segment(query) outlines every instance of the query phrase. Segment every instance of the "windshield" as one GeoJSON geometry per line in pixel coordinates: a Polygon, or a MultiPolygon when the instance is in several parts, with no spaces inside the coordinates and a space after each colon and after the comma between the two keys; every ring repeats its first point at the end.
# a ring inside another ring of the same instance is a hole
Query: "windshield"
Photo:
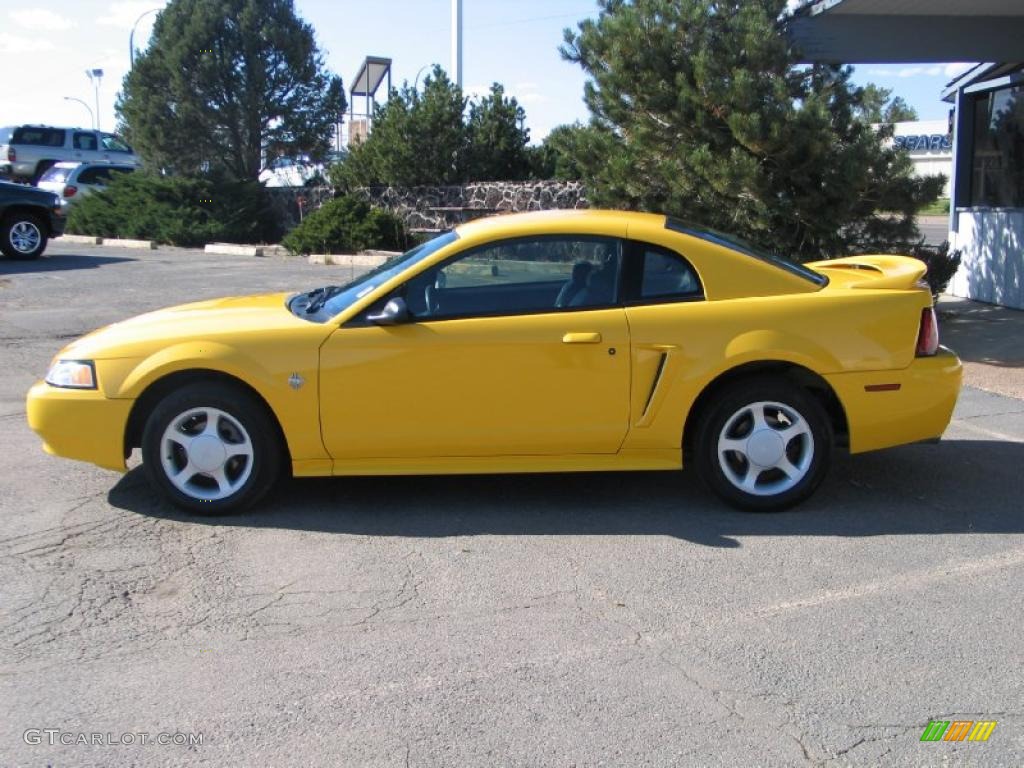
{"type": "Polygon", "coordinates": [[[828,278],[796,262],[791,261],[769,252],[733,235],[729,235],[706,227],[692,226],[680,220],[669,217],[666,222],[667,229],[689,235],[772,264],[821,286],[828,285],[828,278]]]}
{"type": "Polygon", "coordinates": [[[452,231],[443,234],[404,253],[390,258],[379,266],[348,283],[340,286],[327,286],[295,297],[288,303],[293,312],[306,319],[322,322],[341,313],[359,299],[365,296],[387,281],[458,239],[458,235],[452,231]]]}

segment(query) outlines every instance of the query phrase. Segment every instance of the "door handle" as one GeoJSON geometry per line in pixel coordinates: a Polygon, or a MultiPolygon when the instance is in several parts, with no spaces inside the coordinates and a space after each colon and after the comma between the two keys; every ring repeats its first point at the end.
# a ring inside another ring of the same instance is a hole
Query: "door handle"
{"type": "Polygon", "coordinates": [[[568,344],[595,344],[602,342],[602,335],[598,332],[567,332],[562,338],[562,342],[568,344]]]}

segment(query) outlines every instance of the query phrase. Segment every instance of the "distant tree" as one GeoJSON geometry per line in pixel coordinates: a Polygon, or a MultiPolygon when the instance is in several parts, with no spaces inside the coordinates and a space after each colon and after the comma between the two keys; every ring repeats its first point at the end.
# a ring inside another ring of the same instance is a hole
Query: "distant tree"
{"type": "Polygon", "coordinates": [[[577,155],[590,196],[596,204],[665,212],[738,234],[780,253],[801,258],[820,258],[862,249],[889,249],[916,239],[915,211],[941,194],[942,177],[914,178],[908,156],[884,145],[892,130],[876,130],[857,117],[864,97],[850,82],[851,69],[820,65],[804,66],[777,26],[787,0],[599,0],[599,14],[565,33],[564,57],[579,64],[589,77],[583,94],[592,114],[591,129],[601,138],[584,144],[603,151],[577,155]]]}
{"type": "Polygon", "coordinates": [[[425,79],[422,94],[406,82],[401,89],[393,89],[385,103],[376,107],[370,134],[365,141],[352,145],[345,161],[332,169],[332,180],[337,186],[354,187],[383,184],[407,186],[458,183],[464,180],[469,139],[464,117],[467,101],[459,87],[452,82],[439,66],[425,79]]]}
{"type": "Polygon", "coordinates": [[[530,139],[529,130],[524,127],[526,114],[515,98],[507,98],[502,85],[494,83],[489,94],[478,101],[470,103],[467,127],[468,137],[466,177],[474,181],[503,180],[523,180],[530,176],[530,160],[527,148],[530,139]]]}
{"type": "Polygon", "coordinates": [[[901,97],[892,97],[892,90],[869,83],[860,90],[860,98],[861,106],[856,110],[856,114],[859,119],[870,124],[887,124],[908,121],[915,121],[919,118],[916,110],[912,107],[901,97]]]}
{"type": "Polygon", "coordinates": [[[122,94],[116,106],[124,134],[152,166],[188,173],[219,168],[235,179],[256,179],[269,160],[281,155],[307,155],[318,160],[328,151],[334,126],[347,108],[341,79],[327,72],[312,27],[297,17],[292,0],[172,0],[157,17],[149,49],[136,57],[134,69],[125,77],[122,94]]]}

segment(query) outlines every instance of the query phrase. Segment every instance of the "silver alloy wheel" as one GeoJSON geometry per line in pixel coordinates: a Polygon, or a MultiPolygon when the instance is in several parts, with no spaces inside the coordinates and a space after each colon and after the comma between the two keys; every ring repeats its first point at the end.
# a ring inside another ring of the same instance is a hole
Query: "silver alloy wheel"
{"type": "Polygon", "coordinates": [[[717,452],[720,467],[728,480],[738,489],[751,495],[766,496],[776,495],[792,489],[807,475],[813,460],[815,447],[813,435],[806,419],[792,407],[778,402],[762,401],[742,406],[727,420],[719,435],[717,452]]]}
{"type": "Polygon", "coordinates": [[[39,228],[34,222],[26,220],[22,220],[15,223],[11,228],[9,234],[9,241],[11,245],[18,253],[25,254],[31,253],[38,248],[42,239],[42,234],[39,228]]]}
{"type": "Polygon", "coordinates": [[[231,496],[244,486],[252,473],[253,465],[253,443],[248,433],[239,421],[224,411],[210,407],[189,408],[170,421],[160,441],[160,456],[165,475],[175,488],[192,498],[205,501],[217,501],[231,496]]]}

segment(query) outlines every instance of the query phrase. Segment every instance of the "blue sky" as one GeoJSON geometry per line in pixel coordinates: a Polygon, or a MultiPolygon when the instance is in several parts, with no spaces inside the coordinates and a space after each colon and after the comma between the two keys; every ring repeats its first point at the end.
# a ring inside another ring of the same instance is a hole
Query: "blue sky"
{"type": "MultiPolygon", "coordinates": [[[[63,100],[66,95],[94,104],[94,91],[83,70],[97,66],[105,71],[100,91],[100,126],[108,130],[114,126],[113,101],[128,66],[128,34],[140,13],[163,6],[163,0],[59,0],[40,7],[17,0],[0,0],[0,71],[4,72],[4,91],[0,103],[0,125],[25,122],[87,126],[90,119],[82,104],[63,100]]],[[[580,68],[561,60],[558,50],[564,28],[595,12],[593,0],[464,0],[464,86],[470,94],[482,93],[497,80],[524,105],[534,141],[542,139],[552,127],[588,116],[582,98],[584,78],[580,68]]],[[[298,11],[316,30],[330,68],[342,76],[347,86],[366,54],[393,58],[394,82],[413,81],[421,68],[436,63],[449,67],[451,43],[450,0],[295,0],[298,11]]],[[[938,99],[943,83],[963,69],[960,65],[868,65],[857,67],[855,80],[862,84],[869,81],[894,89],[917,109],[922,119],[944,119],[949,108],[938,99]]],[[[144,47],[152,26],[152,13],[136,27],[136,46],[144,47]]]]}

